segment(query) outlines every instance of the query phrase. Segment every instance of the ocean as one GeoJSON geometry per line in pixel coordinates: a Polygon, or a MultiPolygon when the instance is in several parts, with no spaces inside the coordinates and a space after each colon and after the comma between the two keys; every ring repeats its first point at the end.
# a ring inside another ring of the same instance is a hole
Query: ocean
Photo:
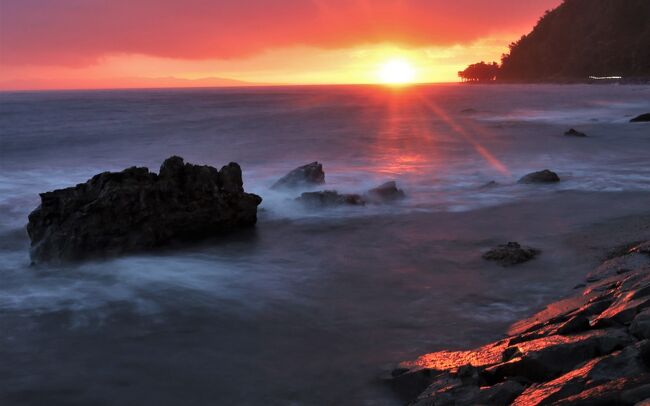
{"type": "Polygon", "coordinates": [[[4,405],[180,405],[395,405],[401,403],[384,379],[396,362],[444,348],[465,348],[499,338],[514,321],[569,293],[598,259],[589,240],[592,228],[620,218],[648,214],[650,187],[650,127],[644,123],[629,123],[630,117],[650,111],[650,86],[582,85],[449,85],[403,87],[349,86],[24,92],[0,94],[0,403],[4,405]],[[144,165],[154,171],[170,155],[181,155],[186,161],[219,167],[233,160],[243,167],[245,190],[263,196],[256,229],[180,249],[65,265],[30,265],[26,215],[39,205],[39,193],[80,183],[100,172],[144,165]],[[393,179],[408,197],[396,204],[326,209],[306,209],[294,201],[299,192],[270,190],[270,185],[289,170],[312,161],[323,162],[327,189],[356,194],[393,179]],[[515,268],[501,268],[480,259],[482,251],[511,239],[543,249],[540,258],[515,268]],[[563,179],[557,185],[523,185],[516,182],[524,173],[549,168],[563,179]],[[570,127],[588,134],[585,139],[563,136],[570,127]]]}

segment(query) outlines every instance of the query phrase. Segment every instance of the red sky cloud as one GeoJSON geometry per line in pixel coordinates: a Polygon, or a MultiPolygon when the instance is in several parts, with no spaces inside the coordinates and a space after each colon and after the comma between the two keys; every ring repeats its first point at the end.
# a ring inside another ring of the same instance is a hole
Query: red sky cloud
{"type": "Polygon", "coordinates": [[[270,0],[182,0],[0,0],[0,63],[7,65],[41,65],[84,66],[98,62],[107,55],[136,54],[189,60],[239,58],[254,55],[269,49],[297,46],[308,46],[324,48],[340,48],[383,42],[391,42],[409,46],[440,46],[470,42],[497,33],[525,33],[545,10],[557,6],[562,0],[270,0]]]}

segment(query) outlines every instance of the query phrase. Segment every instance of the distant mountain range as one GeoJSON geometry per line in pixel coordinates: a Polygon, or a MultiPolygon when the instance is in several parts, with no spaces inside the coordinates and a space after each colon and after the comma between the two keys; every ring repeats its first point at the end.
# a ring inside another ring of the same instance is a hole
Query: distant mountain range
{"type": "Polygon", "coordinates": [[[471,77],[477,71],[484,72],[486,67],[477,63],[473,69],[459,72],[461,78],[472,81],[523,82],[561,82],[584,81],[592,77],[621,77],[625,80],[650,80],[650,0],[565,0],[561,5],[545,14],[530,33],[510,45],[510,52],[502,56],[502,61],[494,76],[484,75],[480,78],[471,77]]]}
{"type": "Polygon", "coordinates": [[[187,87],[226,87],[249,86],[260,86],[266,84],[249,82],[231,79],[211,77],[195,79],[186,79],[174,77],[145,78],[143,77],[127,77],[125,78],[97,79],[91,79],[75,81],[67,79],[55,80],[50,79],[46,80],[33,79],[25,80],[4,81],[0,82],[0,89],[7,91],[16,90],[24,90],[37,89],[42,90],[65,89],[103,89],[136,88],[164,88],[187,87]]]}

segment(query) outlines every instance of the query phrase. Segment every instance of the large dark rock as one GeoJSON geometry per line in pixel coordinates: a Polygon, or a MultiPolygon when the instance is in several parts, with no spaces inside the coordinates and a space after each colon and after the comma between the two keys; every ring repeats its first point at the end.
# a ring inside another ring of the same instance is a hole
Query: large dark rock
{"type": "Polygon", "coordinates": [[[27,229],[31,242],[31,255],[34,262],[79,260],[94,256],[109,255],[158,247],[174,241],[192,241],[222,234],[235,229],[255,225],[257,217],[257,206],[263,201],[259,196],[244,192],[241,169],[237,163],[231,163],[218,170],[210,166],[203,166],[186,163],[179,157],[172,157],[164,161],[157,176],[146,168],[131,167],[121,172],[104,172],[81,184],[71,187],[41,194],[41,205],[30,214],[27,229]]]}
{"type": "Polygon", "coordinates": [[[650,113],[645,113],[631,119],[630,122],[650,122],[650,113]]]}
{"type": "Polygon", "coordinates": [[[518,183],[528,184],[539,183],[555,183],[560,181],[559,177],[556,173],[546,169],[541,171],[530,173],[526,175],[519,179],[518,183]]]}
{"type": "Polygon", "coordinates": [[[500,245],[486,252],[481,257],[486,260],[494,261],[504,266],[509,266],[514,265],[528,261],[534,258],[540,251],[529,247],[522,247],[518,242],[509,242],[506,244],[500,245]]]}
{"type": "Polygon", "coordinates": [[[325,183],[325,175],[323,169],[322,164],[317,162],[313,162],[306,165],[296,168],[280,179],[276,183],[272,185],[272,189],[285,189],[305,187],[311,187],[323,184],[325,183]]]}

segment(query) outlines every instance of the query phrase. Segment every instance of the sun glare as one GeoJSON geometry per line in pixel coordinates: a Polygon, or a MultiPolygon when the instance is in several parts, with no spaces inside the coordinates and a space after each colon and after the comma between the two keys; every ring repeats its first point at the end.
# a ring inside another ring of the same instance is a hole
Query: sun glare
{"type": "Polygon", "coordinates": [[[398,85],[413,83],[415,78],[415,71],[411,64],[407,60],[401,59],[392,59],[385,62],[379,67],[378,76],[380,82],[385,84],[398,85]]]}

